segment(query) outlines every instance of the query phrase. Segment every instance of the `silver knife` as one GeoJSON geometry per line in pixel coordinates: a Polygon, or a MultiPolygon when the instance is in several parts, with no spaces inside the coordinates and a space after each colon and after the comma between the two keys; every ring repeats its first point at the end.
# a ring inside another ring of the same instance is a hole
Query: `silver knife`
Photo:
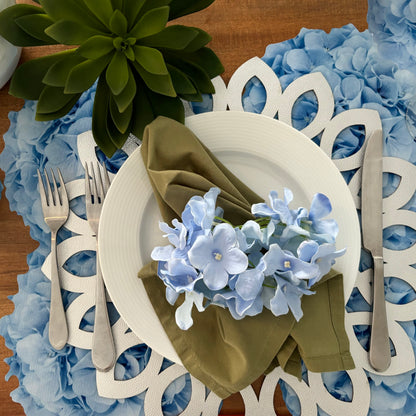
{"type": "Polygon", "coordinates": [[[373,260],[373,308],[369,358],[371,366],[379,372],[385,371],[389,367],[391,359],[384,288],[383,234],[383,223],[382,219],[383,211],[382,181],[383,165],[383,142],[381,130],[375,130],[369,138],[365,151],[362,172],[361,205],[362,231],[363,243],[364,248],[371,253],[373,260]]]}

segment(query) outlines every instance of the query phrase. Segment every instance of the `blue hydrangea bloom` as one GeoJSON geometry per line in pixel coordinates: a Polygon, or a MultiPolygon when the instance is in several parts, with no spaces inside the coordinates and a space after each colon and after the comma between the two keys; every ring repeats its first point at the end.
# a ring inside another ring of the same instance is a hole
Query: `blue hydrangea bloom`
{"type": "Polygon", "coordinates": [[[159,228],[165,233],[164,236],[168,239],[171,244],[166,246],[160,246],[156,247],[152,250],[151,257],[153,260],[162,261],[167,261],[171,259],[187,259],[186,255],[188,250],[186,243],[187,243],[187,235],[188,231],[184,225],[176,219],[172,220],[172,224],[175,228],[170,227],[169,225],[164,222],[159,222],[159,228]]]}
{"type": "Polygon", "coordinates": [[[192,197],[187,203],[181,216],[184,224],[188,232],[188,239],[193,240],[200,234],[207,234],[210,230],[215,217],[218,215],[222,215],[222,210],[220,207],[216,208],[216,200],[220,192],[219,188],[212,187],[203,197],[197,196],[192,197]]]}
{"type": "Polygon", "coordinates": [[[272,244],[268,252],[264,255],[263,260],[266,266],[264,272],[265,276],[272,276],[276,284],[276,290],[266,286],[264,290],[264,301],[266,306],[277,316],[288,313],[289,308],[298,321],[303,315],[301,308],[301,298],[304,294],[308,295],[313,294],[308,288],[307,280],[315,278],[319,272],[319,267],[315,264],[307,262],[301,259],[302,255],[302,251],[305,247],[299,247],[299,257],[294,256],[291,252],[282,250],[277,244],[272,244]]]}
{"type": "Polygon", "coordinates": [[[158,274],[167,286],[179,293],[183,291],[192,291],[196,282],[203,277],[202,275],[184,259],[173,258],[166,262],[158,262],[158,274]]]}
{"type": "Polygon", "coordinates": [[[197,238],[187,254],[191,264],[202,271],[204,282],[209,289],[214,290],[219,290],[225,287],[228,283],[229,275],[237,274],[243,272],[248,267],[248,260],[246,255],[237,246],[237,239],[233,227],[228,224],[218,224],[215,228],[212,234],[202,235],[197,238]]]}
{"type": "Polygon", "coordinates": [[[335,263],[335,259],[345,254],[346,249],[337,250],[335,244],[324,243],[320,245],[315,240],[306,240],[301,243],[298,248],[299,258],[304,261],[318,265],[319,271],[316,276],[312,277],[308,282],[308,287],[310,287],[318,281],[329,272],[331,268],[335,263]]]}
{"type": "Polygon", "coordinates": [[[269,195],[270,206],[264,203],[253,204],[252,208],[252,212],[255,216],[260,217],[270,217],[274,220],[276,220],[288,225],[293,224],[296,219],[301,213],[294,212],[289,209],[289,205],[293,198],[293,192],[285,187],[284,192],[284,200],[278,198],[278,193],[275,191],[271,191],[269,195]]]}
{"type": "Polygon", "coordinates": [[[263,284],[265,276],[264,272],[266,268],[266,263],[262,260],[260,260],[256,267],[251,269],[246,270],[238,275],[235,284],[235,292],[241,299],[247,303],[246,310],[241,311],[242,315],[250,307],[255,303],[259,302],[261,298],[261,293],[263,289],[263,284]]]}

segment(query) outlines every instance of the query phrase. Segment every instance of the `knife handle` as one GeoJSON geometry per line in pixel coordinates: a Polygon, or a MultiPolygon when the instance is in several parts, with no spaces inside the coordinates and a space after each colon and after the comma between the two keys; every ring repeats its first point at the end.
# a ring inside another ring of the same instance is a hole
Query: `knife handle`
{"type": "Polygon", "coordinates": [[[374,267],[373,282],[373,306],[372,323],[369,358],[370,363],[374,369],[380,372],[385,371],[389,366],[391,361],[390,346],[387,319],[386,307],[384,289],[384,265],[383,258],[375,256],[373,258],[374,267]]]}

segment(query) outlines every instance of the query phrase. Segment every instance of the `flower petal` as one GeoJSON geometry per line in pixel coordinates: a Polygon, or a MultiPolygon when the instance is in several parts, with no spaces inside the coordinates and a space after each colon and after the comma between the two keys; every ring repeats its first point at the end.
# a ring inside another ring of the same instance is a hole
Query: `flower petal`
{"type": "Polygon", "coordinates": [[[231,247],[236,245],[237,239],[234,229],[231,225],[226,223],[223,223],[218,225],[214,228],[213,235],[214,246],[219,249],[223,253],[231,247]]]}
{"type": "Polygon", "coordinates": [[[306,262],[310,262],[313,257],[318,251],[319,245],[316,241],[310,240],[304,240],[299,246],[297,250],[299,260],[300,259],[306,262]]]}
{"type": "Polygon", "coordinates": [[[196,238],[194,243],[190,249],[188,253],[188,257],[192,265],[198,269],[203,270],[212,258],[213,246],[213,240],[212,235],[201,235],[196,238]]]}
{"type": "Polygon", "coordinates": [[[220,290],[227,286],[229,277],[228,273],[224,269],[219,262],[210,262],[206,267],[203,272],[203,280],[207,287],[211,290],[220,290]]]}
{"type": "Polygon", "coordinates": [[[309,214],[309,218],[313,221],[315,221],[325,217],[332,211],[332,207],[329,198],[325,195],[321,193],[316,193],[312,200],[309,214]]]}
{"type": "Polygon", "coordinates": [[[172,245],[168,245],[166,246],[159,246],[154,248],[151,253],[151,257],[153,260],[160,261],[167,261],[170,259],[174,249],[172,245]]]}
{"type": "Polygon", "coordinates": [[[235,287],[236,292],[246,301],[252,300],[256,298],[262,289],[262,285],[264,280],[264,276],[262,272],[256,269],[250,269],[242,273],[238,276],[237,281],[235,287]]]}
{"type": "Polygon", "coordinates": [[[276,316],[284,315],[288,313],[289,309],[286,298],[280,286],[278,286],[275,293],[274,297],[270,300],[270,308],[273,314],[276,316]]]}
{"type": "Polygon", "coordinates": [[[230,274],[236,274],[241,273],[247,269],[248,264],[248,260],[247,256],[244,252],[237,248],[233,248],[227,251],[223,256],[223,260],[222,263],[225,270],[230,274]]]}
{"type": "Polygon", "coordinates": [[[169,286],[166,286],[166,298],[170,305],[174,305],[176,301],[179,296],[179,293],[177,292],[169,286]]]}

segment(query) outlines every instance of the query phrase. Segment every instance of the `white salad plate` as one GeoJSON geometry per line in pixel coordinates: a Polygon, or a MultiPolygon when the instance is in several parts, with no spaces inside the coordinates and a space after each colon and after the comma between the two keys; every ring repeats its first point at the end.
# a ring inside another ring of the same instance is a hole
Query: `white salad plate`
{"type": "MultiPolygon", "coordinates": [[[[329,196],[333,209],[329,217],[336,219],[339,226],[337,249],[346,248],[346,254],[338,259],[334,267],[343,274],[345,302],[347,302],[355,283],[359,265],[361,242],[359,222],[352,196],[341,174],[328,156],[311,140],[295,129],[277,120],[253,113],[224,111],[199,114],[186,118],[186,124],[227,168],[267,201],[269,192],[275,189],[283,198],[283,188],[288,188],[293,191],[294,199],[290,205],[293,209],[302,206],[309,208],[313,195],[319,192],[329,196]]],[[[163,356],[177,363],[181,363],[153,308],[142,283],[137,274],[143,265],[151,261],[150,254],[155,246],[168,244],[158,227],[158,222],[161,218],[138,147],[125,162],[115,177],[108,192],[101,216],[99,236],[100,259],[104,280],[110,296],[119,313],[129,327],[143,342],[163,356]]]]}

